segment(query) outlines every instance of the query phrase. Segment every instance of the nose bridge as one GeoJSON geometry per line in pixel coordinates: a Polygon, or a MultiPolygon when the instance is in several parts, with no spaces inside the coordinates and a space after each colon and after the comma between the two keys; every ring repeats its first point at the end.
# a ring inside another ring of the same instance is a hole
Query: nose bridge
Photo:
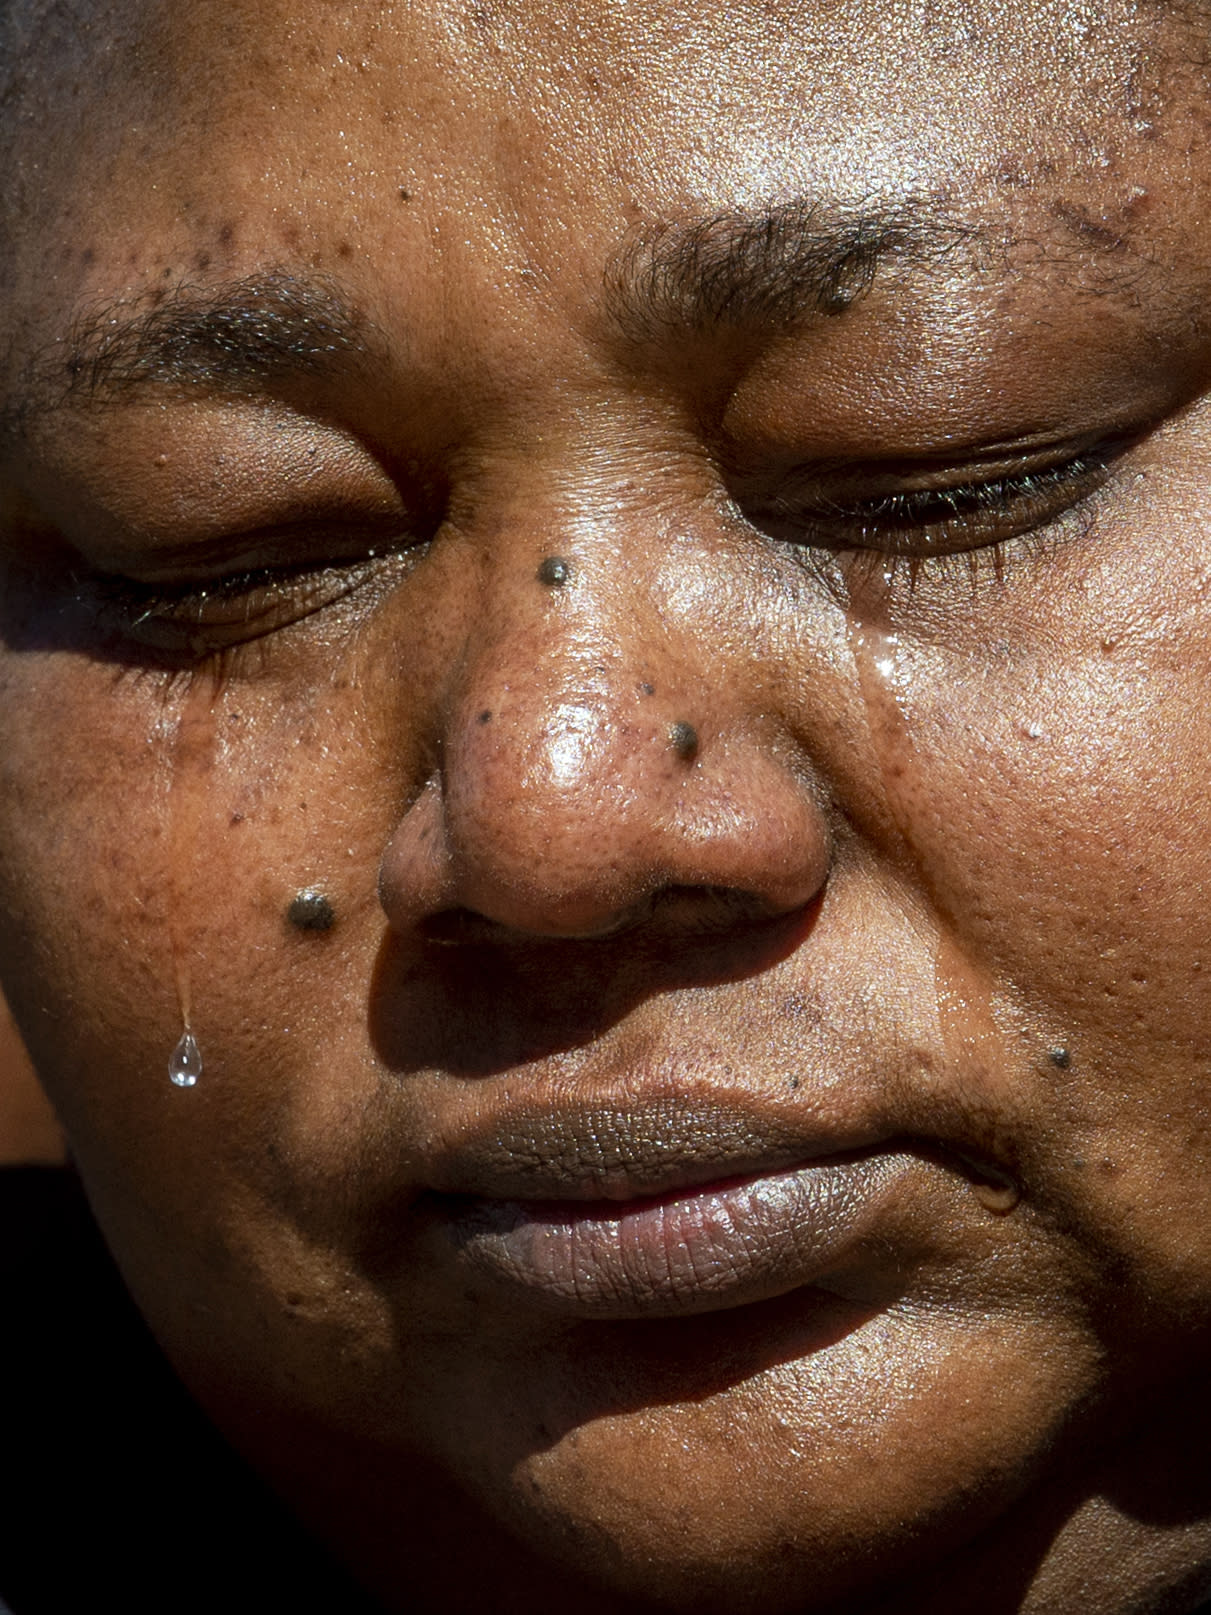
{"type": "Polygon", "coordinates": [[[459,697],[450,717],[455,726],[473,716],[472,741],[488,753],[507,743],[523,756],[527,770],[564,790],[573,789],[606,753],[654,721],[653,698],[676,701],[690,647],[678,644],[684,627],[668,608],[666,565],[670,548],[680,549],[680,568],[694,570],[693,544],[671,545],[668,520],[650,499],[651,481],[640,473],[635,457],[591,439],[583,444],[559,441],[528,457],[521,476],[513,455],[490,485],[479,487],[464,532],[481,556],[478,617],[468,630],[459,697]]]}
{"type": "Polygon", "coordinates": [[[383,904],[397,929],[444,908],[472,911],[515,932],[567,936],[603,935],[634,916],[661,888],[740,890],[764,907],[780,911],[806,902],[819,889],[825,837],[817,805],[745,716],[742,678],[726,690],[729,632],[682,615],[685,602],[708,597],[724,563],[710,536],[679,530],[632,475],[611,487],[601,478],[571,487],[552,478],[535,497],[486,501],[459,522],[459,537],[478,557],[478,581],[459,662],[444,690],[439,775],[400,823],[383,861],[383,904]]]}
{"type": "MultiPolygon", "coordinates": [[[[683,715],[685,678],[658,601],[658,534],[601,489],[595,511],[585,511],[583,496],[563,490],[497,517],[506,532],[485,560],[479,621],[469,634],[459,687],[451,701],[443,750],[443,787],[451,852],[492,840],[498,856],[559,858],[568,878],[583,858],[585,832],[616,835],[629,817],[645,816],[650,828],[667,812],[663,797],[676,786],[674,765],[687,766],[684,732],[693,723],[683,715]],[[625,541],[619,525],[642,529],[625,541]]],[[[626,825],[633,840],[640,827],[626,825]]]]}

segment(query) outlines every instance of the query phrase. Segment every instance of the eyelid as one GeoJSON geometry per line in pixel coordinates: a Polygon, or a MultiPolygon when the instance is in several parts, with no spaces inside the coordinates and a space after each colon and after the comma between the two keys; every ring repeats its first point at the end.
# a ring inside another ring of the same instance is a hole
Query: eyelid
{"type": "Polygon", "coordinates": [[[335,564],[258,569],[244,574],[165,586],[120,576],[99,575],[80,583],[77,599],[103,628],[136,647],[188,661],[232,651],[294,625],[350,598],[376,580],[391,587],[392,562],[408,559],[399,549],[335,564]]]}
{"type": "MultiPolygon", "coordinates": [[[[1068,544],[1088,534],[1105,497],[1115,487],[1115,464],[1139,436],[1100,457],[1088,453],[1050,467],[1051,486],[1039,492],[1018,492],[997,508],[940,521],[874,525],[860,513],[825,518],[802,509],[778,519],[745,510],[746,520],[806,567],[826,590],[842,600],[873,587],[880,597],[894,590],[915,599],[924,588],[935,593],[935,604],[961,599],[970,602],[979,587],[999,586],[1026,565],[1044,565],[1068,544]]],[[[961,491],[970,484],[951,484],[961,491]]]]}
{"type": "MultiPolygon", "coordinates": [[[[780,478],[766,495],[746,498],[742,488],[733,494],[747,518],[761,526],[771,523],[808,527],[800,541],[832,548],[882,548],[877,539],[897,528],[918,531],[946,526],[973,529],[980,520],[1011,519],[1011,512],[1035,500],[1039,521],[1054,518],[1102,485],[1120,460],[1144,434],[1115,432],[1013,454],[987,453],[961,462],[934,457],[875,462],[802,463],[780,478]],[[925,509],[931,499],[939,507],[936,512],[925,509]]],[[[966,540],[951,547],[962,548],[995,541],[996,535],[982,537],[970,530],[966,540]]]]}
{"type": "Polygon", "coordinates": [[[317,418],[247,401],[238,405],[178,406],[106,417],[105,426],[70,434],[64,421],[33,444],[19,479],[42,517],[98,570],[130,571],[137,555],[160,555],[166,572],[188,553],[221,552],[230,535],[355,522],[408,524],[418,513],[420,491],[390,474],[369,445],[350,432],[317,418]]]}
{"type": "Polygon", "coordinates": [[[1144,435],[1142,429],[1087,432],[1062,439],[1048,438],[1005,444],[991,444],[925,454],[890,455],[849,459],[802,460],[782,473],[783,480],[804,479],[829,488],[831,494],[852,490],[858,499],[919,487],[960,488],[980,486],[1011,477],[1045,473],[1061,469],[1085,457],[1117,458],[1144,435]]]}
{"type": "Polygon", "coordinates": [[[429,533],[393,514],[376,518],[349,514],[344,520],[310,519],[233,531],[202,541],[184,541],[147,548],[131,545],[125,553],[112,549],[101,563],[93,566],[94,573],[169,590],[202,589],[251,574],[278,574],[284,579],[293,573],[349,564],[391,551],[399,551],[427,541],[429,533]]]}
{"type": "Polygon", "coordinates": [[[839,519],[867,519],[877,526],[880,521],[893,522],[899,513],[928,525],[931,518],[924,513],[930,501],[942,508],[938,520],[945,521],[979,517],[1023,499],[1057,495],[1104,477],[1110,463],[1103,454],[1085,454],[1056,465],[1004,473],[981,480],[912,485],[863,498],[848,506],[839,501],[830,501],[823,510],[839,519]]]}

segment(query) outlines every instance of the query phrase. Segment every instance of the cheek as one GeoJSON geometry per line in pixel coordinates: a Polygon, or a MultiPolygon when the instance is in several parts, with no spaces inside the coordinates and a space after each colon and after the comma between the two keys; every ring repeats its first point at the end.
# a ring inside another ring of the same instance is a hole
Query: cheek
{"type": "Polygon", "coordinates": [[[382,1078],[366,1038],[364,989],[383,930],[374,881],[385,833],[381,820],[399,791],[375,775],[356,688],[324,686],[305,700],[237,684],[218,690],[205,681],[175,688],[82,660],[24,657],[0,661],[0,907],[8,915],[0,968],[103,1225],[133,1291],[180,1370],[203,1397],[216,1360],[259,1363],[262,1380],[292,1398],[312,1373],[317,1404],[357,1350],[389,1359],[389,1329],[373,1299],[351,1282],[345,1257],[359,1213],[339,1191],[370,1176],[362,1165],[382,1078]],[[338,916],[329,932],[300,932],[285,916],[300,887],[323,889],[338,916]],[[187,1014],[204,1062],[196,1088],[173,1087],[168,1064],[187,1014]]]}
{"type": "Polygon", "coordinates": [[[171,969],[165,970],[168,858],[163,811],[168,782],[166,743],[152,707],[139,724],[115,721],[118,708],[108,688],[114,672],[85,663],[27,656],[7,658],[0,669],[0,796],[3,899],[8,918],[3,963],[6,981],[34,1053],[53,1083],[53,1072],[69,1063],[86,1075],[92,1067],[104,1081],[117,1054],[108,1032],[119,1027],[127,1034],[150,1016],[167,1020],[173,992],[171,969]]]}
{"type": "MultiPolygon", "coordinates": [[[[1210,719],[1201,670],[1211,666],[1211,634],[1190,604],[1157,602],[1154,632],[1125,631],[1115,609],[1092,592],[1083,612],[1069,609],[1054,639],[1035,632],[1028,647],[1005,640],[983,661],[935,649],[907,659],[908,714],[892,787],[916,876],[944,926],[995,993],[1001,1028],[1030,1064],[1008,1082],[1028,1085],[1035,1113],[1031,1131],[1043,1162],[1039,1191],[1084,1226],[1085,1237],[1118,1250],[1144,1284],[1211,1292],[1211,1253],[1205,1227],[1205,1185],[1211,1165],[1206,1073],[1211,1044],[1211,913],[1204,898],[1211,881],[1210,719]]],[[[1050,627],[1041,608],[1034,625],[1050,627]]]]}
{"type": "Polygon", "coordinates": [[[940,906],[1066,1046],[1109,1031],[1121,1049],[1123,1037],[1178,1044],[1197,1031],[1198,1053],[1211,1020],[1211,999],[1198,980],[1211,938],[1211,917],[1203,897],[1211,870],[1211,792],[1200,761],[1211,745],[1200,689],[1187,674],[1176,686],[1165,668],[1116,668],[1102,662],[1067,670],[1063,679],[1031,678],[1014,690],[1014,672],[1007,669],[994,707],[985,688],[955,686],[944,718],[924,724],[918,750],[922,799],[914,816],[914,838],[940,906]]]}
{"type": "Polygon", "coordinates": [[[158,678],[79,660],[25,658],[5,663],[0,701],[0,898],[9,917],[3,971],[38,1061],[71,1132],[105,1135],[105,1147],[124,1155],[146,1143],[128,1124],[140,1114],[164,1141],[173,1133],[169,1057],[187,1022],[196,1035],[206,1070],[196,1098],[238,1090],[242,1107],[276,1091],[272,1075],[291,1063],[292,1047],[338,1014],[336,955],[358,945],[374,912],[374,857],[357,803],[365,799],[364,760],[341,740],[355,730],[337,692],[304,704],[237,685],[219,690],[205,677],[169,688],[158,678]],[[285,920],[291,897],[304,886],[328,892],[343,921],[334,934],[301,934],[285,920]],[[121,1118],[111,1101],[123,1095],[121,1118]]]}

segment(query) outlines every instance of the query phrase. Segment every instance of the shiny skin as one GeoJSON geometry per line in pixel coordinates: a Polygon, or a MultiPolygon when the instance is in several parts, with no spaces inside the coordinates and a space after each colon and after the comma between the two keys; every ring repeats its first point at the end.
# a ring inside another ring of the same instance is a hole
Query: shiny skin
{"type": "Polygon", "coordinates": [[[0,1163],[7,1165],[62,1164],[64,1151],[62,1137],[53,1113],[42,1091],[4,1003],[0,999],[0,1163]]]}
{"type": "Polygon", "coordinates": [[[390,1609],[793,1612],[1175,1610],[1197,1601],[1211,1553],[1198,1461],[1211,1284],[1206,1075],[1211,1038],[1208,799],[1211,550],[1206,105],[1197,19],[1159,8],[806,5],[288,4],[225,0],[195,15],[149,1],[115,7],[18,6],[8,16],[2,240],[6,400],[68,350],[73,321],[151,308],[159,291],[317,274],[359,311],[365,360],[260,386],[121,387],[103,410],[80,388],[20,421],[5,450],[0,693],[0,975],[127,1279],[173,1361],[217,1422],[390,1609]],[[510,1128],[566,1152],[580,1117],[659,1105],[735,1113],[756,1138],[801,1127],[805,1153],[909,1139],[924,1165],[883,1229],[813,1289],[672,1321],[568,1321],[466,1281],[423,1209],[510,1128]],[[799,199],[812,209],[915,208],[946,222],[945,251],[896,253],[834,311],[626,332],[610,292],[628,255],[669,229],[799,199]],[[1110,467],[1075,508],[991,551],[982,515],[967,559],[888,562],[861,523],[795,525],[796,467],[829,478],[833,507],[927,468],[965,487],[994,459],[1114,440],[1110,467]],[[330,560],[356,569],[349,590],[289,573],[255,609],[313,606],[243,644],[176,655],[86,609],[95,574],[167,584],[330,560]],[[338,919],[322,936],[292,933],[282,914],[301,887],[322,889],[338,919]],[[165,1070],[185,1016],[206,1060],[196,1091],[174,1091],[165,1070]],[[536,578],[549,556],[573,567],[558,590],[536,578]],[[674,724],[697,732],[692,758],[669,747],[674,724]]]}

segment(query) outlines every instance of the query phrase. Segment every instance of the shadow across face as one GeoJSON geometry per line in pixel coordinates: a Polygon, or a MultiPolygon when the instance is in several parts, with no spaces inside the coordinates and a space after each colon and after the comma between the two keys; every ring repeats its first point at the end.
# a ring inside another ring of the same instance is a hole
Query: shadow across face
{"type": "Polygon", "coordinates": [[[609,936],[590,939],[534,938],[512,933],[464,910],[447,910],[425,922],[419,940],[387,931],[376,958],[369,1000],[371,1037],[380,1060],[398,1076],[433,1070],[464,1078],[487,1077],[592,1044],[647,1000],[679,991],[717,987],[759,976],[788,957],[809,937],[819,915],[819,901],[791,913],[771,916],[742,892],[669,888],[655,894],[628,926],[609,936]]]}

